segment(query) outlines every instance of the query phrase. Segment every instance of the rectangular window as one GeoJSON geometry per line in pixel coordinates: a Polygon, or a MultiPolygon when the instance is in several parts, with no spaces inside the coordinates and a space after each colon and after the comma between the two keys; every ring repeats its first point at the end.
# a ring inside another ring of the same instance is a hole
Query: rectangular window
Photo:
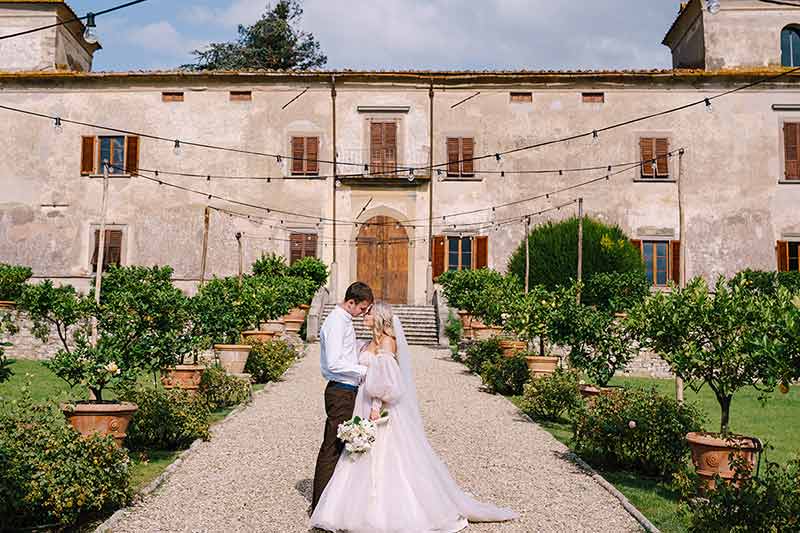
{"type": "MultiPolygon", "coordinates": [[[[121,265],[122,240],[123,234],[122,230],[105,230],[103,265],[102,271],[106,272],[110,264],[121,265]]],[[[96,229],[93,233],[92,258],[91,257],[92,272],[97,272],[98,254],[100,239],[100,231],[96,229]]]]}
{"type": "Polygon", "coordinates": [[[103,173],[103,166],[106,161],[109,165],[109,173],[117,175],[129,175],[138,172],[139,150],[139,137],[131,136],[102,136],[98,137],[86,136],[82,138],[81,155],[81,175],[99,175],[103,173]]]}
{"type": "Polygon", "coordinates": [[[473,268],[473,237],[447,237],[448,247],[448,261],[447,270],[468,270],[473,268]]]}
{"type": "Polygon", "coordinates": [[[788,242],[788,263],[789,271],[800,271],[800,242],[788,242]]]}
{"type": "Polygon", "coordinates": [[[783,125],[784,131],[784,178],[787,180],[800,180],[800,122],[788,122],[783,125]]]}
{"type": "Polygon", "coordinates": [[[605,97],[603,92],[586,92],[582,93],[582,103],[593,103],[597,104],[597,103],[601,104],[605,102],[605,97]]]}
{"type": "Polygon", "coordinates": [[[230,101],[252,101],[252,91],[230,91],[230,101]]]}
{"type": "Polygon", "coordinates": [[[668,154],[669,152],[669,142],[667,138],[643,138],[640,139],[640,154],[642,163],[641,168],[641,175],[642,179],[669,179],[669,174],[668,154]]]}
{"type": "Polygon", "coordinates": [[[294,263],[298,260],[307,257],[317,257],[317,243],[318,239],[316,234],[296,233],[290,233],[290,264],[294,263]]]}
{"type": "Polygon", "coordinates": [[[184,92],[162,92],[162,102],[184,102],[184,92]]]}
{"type": "Polygon", "coordinates": [[[474,156],[474,138],[468,137],[447,137],[447,152],[448,162],[447,173],[448,177],[470,177],[474,176],[474,162],[472,159],[474,156]]]}
{"type": "Polygon", "coordinates": [[[668,241],[642,241],[642,256],[645,266],[648,281],[654,286],[663,287],[667,286],[669,278],[669,250],[670,246],[668,241]]]}
{"type": "Polygon", "coordinates": [[[292,137],[291,142],[292,155],[291,170],[292,175],[319,175],[319,166],[318,162],[319,154],[319,137],[292,137]]]}
{"type": "Polygon", "coordinates": [[[510,101],[513,103],[532,103],[532,92],[510,92],[510,101]]]}
{"type": "Polygon", "coordinates": [[[370,122],[370,173],[376,175],[387,174],[391,177],[396,177],[397,159],[397,122],[370,122]]]}
{"type": "Polygon", "coordinates": [[[124,157],[125,151],[125,144],[123,136],[105,136],[99,138],[99,156],[96,168],[102,169],[104,164],[107,162],[109,166],[109,174],[125,174],[125,161],[124,157]]]}
{"type": "Polygon", "coordinates": [[[480,269],[488,266],[488,237],[484,236],[464,237],[439,235],[434,237],[432,243],[432,276],[434,280],[446,270],[480,269]]]}

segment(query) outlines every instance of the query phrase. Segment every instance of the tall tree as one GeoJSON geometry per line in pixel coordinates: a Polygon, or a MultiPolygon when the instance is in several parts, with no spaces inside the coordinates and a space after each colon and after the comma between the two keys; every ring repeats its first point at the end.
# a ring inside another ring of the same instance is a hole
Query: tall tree
{"type": "Polygon", "coordinates": [[[260,20],[251,26],[239,25],[237,42],[211,43],[206,50],[196,50],[192,52],[196,59],[195,63],[183,65],[182,68],[199,71],[206,70],[246,70],[250,69],[299,70],[323,67],[327,62],[327,56],[321,53],[320,46],[312,34],[300,30],[298,26],[302,16],[303,10],[298,0],[279,0],[273,8],[269,3],[260,20]]]}

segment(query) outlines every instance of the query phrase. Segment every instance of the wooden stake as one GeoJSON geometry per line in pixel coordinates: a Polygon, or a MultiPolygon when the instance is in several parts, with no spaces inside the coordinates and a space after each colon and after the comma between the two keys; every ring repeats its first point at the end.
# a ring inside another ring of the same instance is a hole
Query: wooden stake
{"type": "Polygon", "coordinates": [[[208,242],[210,219],[210,206],[206,206],[204,212],[204,227],[202,251],[201,262],[201,267],[200,286],[203,286],[205,279],[207,263],[208,242]]]}
{"type": "MultiPolygon", "coordinates": [[[[578,252],[577,275],[578,282],[582,282],[583,266],[583,198],[578,198],[578,252]]],[[[579,289],[576,297],[579,304],[582,296],[579,289]]]]}
{"type": "MultiPolygon", "coordinates": [[[[683,152],[679,151],[679,157],[677,186],[679,219],[679,236],[680,240],[679,251],[680,249],[679,281],[678,286],[682,289],[685,285],[685,256],[686,244],[685,223],[683,207],[682,186],[681,188],[683,164],[683,152]]],[[[676,376],[675,384],[676,386],[676,401],[681,405],[684,401],[684,383],[682,378],[676,376]]]]}
{"type": "Polygon", "coordinates": [[[530,262],[530,245],[529,241],[530,231],[530,217],[526,217],[525,224],[525,255],[526,259],[525,274],[525,293],[528,294],[529,292],[530,262]]]}
{"type": "MultiPolygon", "coordinates": [[[[95,302],[99,307],[102,283],[103,266],[105,258],[105,243],[107,203],[109,180],[108,161],[103,161],[103,187],[101,209],[101,221],[100,225],[95,284],[95,302]]],[[[98,341],[97,318],[95,315],[92,321],[92,345],[96,346],[98,341]]]]}
{"type": "Polygon", "coordinates": [[[242,233],[238,231],[235,235],[238,245],[238,275],[239,285],[241,286],[243,275],[243,256],[242,233]]]}

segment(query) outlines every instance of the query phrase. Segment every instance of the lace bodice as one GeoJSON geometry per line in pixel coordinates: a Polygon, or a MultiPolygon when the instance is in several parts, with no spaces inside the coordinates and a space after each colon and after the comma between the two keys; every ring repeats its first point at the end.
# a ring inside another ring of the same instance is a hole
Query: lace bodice
{"type": "Polygon", "coordinates": [[[366,350],[362,351],[359,357],[360,364],[368,367],[367,373],[364,382],[365,393],[371,400],[373,410],[379,410],[383,404],[391,404],[396,402],[401,396],[403,392],[403,379],[394,354],[386,350],[380,348],[375,352],[366,350]]]}

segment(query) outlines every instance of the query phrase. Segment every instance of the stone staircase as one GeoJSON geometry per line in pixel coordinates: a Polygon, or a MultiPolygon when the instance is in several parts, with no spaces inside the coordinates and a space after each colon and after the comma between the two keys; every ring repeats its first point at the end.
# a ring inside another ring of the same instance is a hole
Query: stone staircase
{"type": "MultiPolygon", "coordinates": [[[[401,322],[409,344],[416,345],[434,346],[439,344],[438,331],[439,321],[435,306],[392,305],[394,312],[401,322]]],[[[371,332],[366,329],[361,318],[355,318],[353,322],[357,338],[362,339],[371,339],[371,332]]],[[[330,304],[324,307],[323,314],[320,321],[321,326],[334,306],[330,304]]]]}

